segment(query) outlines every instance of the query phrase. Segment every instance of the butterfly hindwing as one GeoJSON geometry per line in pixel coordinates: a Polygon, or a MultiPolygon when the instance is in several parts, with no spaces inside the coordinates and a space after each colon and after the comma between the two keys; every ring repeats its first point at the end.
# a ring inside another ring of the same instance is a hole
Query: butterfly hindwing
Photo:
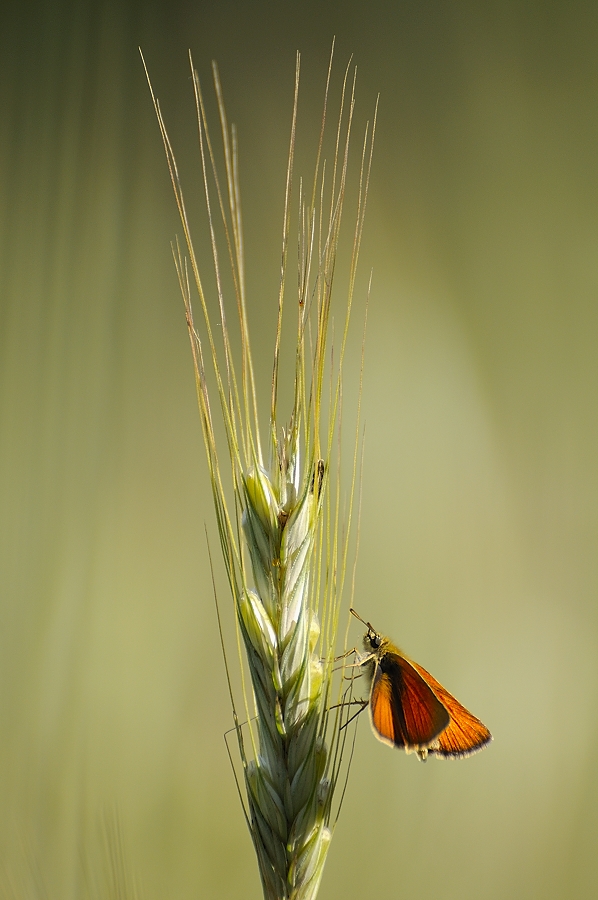
{"type": "Polygon", "coordinates": [[[399,748],[404,748],[407,752],[426,748],[435,742],[450,722],[449,714],[441,701],[410,662],[397,653],[387,652],[377,663],[371,688],[370,707],[372,724],[380,739],[399,748]]]}

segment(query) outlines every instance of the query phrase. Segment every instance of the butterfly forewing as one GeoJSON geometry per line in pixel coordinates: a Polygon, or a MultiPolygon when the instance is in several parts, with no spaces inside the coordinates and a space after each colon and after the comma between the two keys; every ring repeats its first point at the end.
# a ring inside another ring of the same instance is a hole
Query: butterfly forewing
{"type": "Polygon", "coordinates": [[[450,722],[444,730],[430,746],[428,751],[439,757],[460,757],[469,755],[481,749],[492,740],[492,735],[483,723],[473,715],[454,698],[451,694],[424,669],[414,662],[414,667],[442,704],[448,711],[450,722]]]}
{"type": "Polygon", "coordinates": [[[379,737],[383,740],[407,751],[426,748],[435,742],[449,723],[449,712],[410,662],[397,653],[387,651],[377,663],[371,689],[370,706],[372,724],[379,737]]]}

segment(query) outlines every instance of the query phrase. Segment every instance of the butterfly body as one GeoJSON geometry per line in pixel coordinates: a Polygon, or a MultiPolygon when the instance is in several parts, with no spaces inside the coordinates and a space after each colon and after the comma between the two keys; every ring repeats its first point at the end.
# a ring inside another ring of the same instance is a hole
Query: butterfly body
{"type": "Polygon", "coordinates": [[[375,734],[381,741],[410,753],[415,752],[423,760],[431,753],[441,758],[457,758],[467,756],[481,749],[493,739],[489,730],[461,704],[423,668],[403,654],[389,639],[376,632],[369,623],[365,623],[368,629],[364,637],[364,654],[356,661],[365,671],[371,682],[369,702],[370,720],[375,734]]]}

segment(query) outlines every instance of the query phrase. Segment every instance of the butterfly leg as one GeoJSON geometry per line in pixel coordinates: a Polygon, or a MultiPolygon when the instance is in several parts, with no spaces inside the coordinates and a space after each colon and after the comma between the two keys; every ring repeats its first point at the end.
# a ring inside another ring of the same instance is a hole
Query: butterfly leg
{"type": "Polygon", "coordinates": [[[349,701],[345,704],[346,706],[355,705],[359,705],[360,707],[346,722],[341,725],[339,730],[343,730],[345,728],[365,710],[369,703],[369,700],[352,700],[354,701],[349,701]]]}

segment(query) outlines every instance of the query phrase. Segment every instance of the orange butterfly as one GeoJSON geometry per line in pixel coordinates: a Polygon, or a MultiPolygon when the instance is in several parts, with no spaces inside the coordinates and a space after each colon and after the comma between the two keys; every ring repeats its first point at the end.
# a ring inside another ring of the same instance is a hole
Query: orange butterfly
{"type": "Polygon", "coordinates": [[[429,753],[441,758],[458,758],[467,756],[483,748],[493,739],[489,730],[465,708],[423,668],[408,658],[385,637],[376,632],[370,623],[363,621],[352,608],[350,612],[368,628],[364,638],[365,656],[357,659],[357,666],[363,666],[371,681],[369,704],[371,723],[375,734],[381,741],[408,752],[415,752],[424,761],[429,753]]]}

